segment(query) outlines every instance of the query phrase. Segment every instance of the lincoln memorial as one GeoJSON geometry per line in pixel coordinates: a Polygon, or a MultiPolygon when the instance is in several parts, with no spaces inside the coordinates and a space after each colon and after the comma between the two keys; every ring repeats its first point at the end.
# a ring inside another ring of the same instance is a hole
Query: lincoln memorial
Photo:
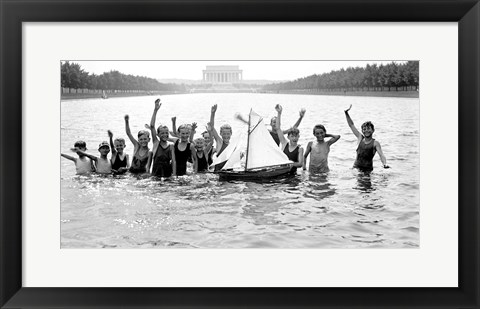
{"type": "Polygon", "coordinates": [[[216,66],[206,66],[206,68],[203,72],[203,82],[210,83],[219,84],[234,83],[239,82],[243,80],[243,71],[239,69],[239,66],[218,65],[216,66]]]}

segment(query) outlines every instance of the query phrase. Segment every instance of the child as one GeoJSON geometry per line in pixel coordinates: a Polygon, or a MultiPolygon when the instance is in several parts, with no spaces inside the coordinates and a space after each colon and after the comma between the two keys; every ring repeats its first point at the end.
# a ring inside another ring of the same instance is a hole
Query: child
{"type": "Polygon", "coordinates": [[[195,149],[192,143],[189,142],[189,137],[191,132],[188,129],[186,125],[181,125],[178,129],[178,133],[180,138],[175,141],[174,145],[174,149],[176,165],[176,176],[182,176],[186,174],[187,162],[190,157],[192,161],[194,168],[195,173],[197,169],[197,164],[195,152],[195,149]]]}
{"type": "Polygon", "coordinates": [[[357,138],[357,148],[356,150],[357,154],[356,159],[354,164],[354,168],[365,171],[373,171],[373,158],[377,151],[379,155],[384,168],[390,168],[387,164],[386,159],[383,153],[379,142],[374,139],[373,140],[374,126],[369,120],[361,125],[363,135],[358,131],[348,113],[352,106],[352,104],[345,112],[347,122],[350,128],[354,134],[357,138]]]}
{"type": "Polygon", "coordinates": [[[169,131],[167,126],[160,125],[155,133],[155,122],[157,113],[161,106],[160,99],[155,100],[155,106],[150,123],[150,127],[153,139],[153,158],[152,175],[159,177],[168,177],[176,175],[176,166],[175,153],[174,149],[172,145],[168,143],[169,135],[169,131]]]}
{"type": "MultiPolygon", "coordinates": [[[[78,158],[73,157],[62,153],[61,156],[74,162],[76,167],[76,174],[79,175],[87,175],[94,171],[94,169],[93,162],[86,156],[79,153],[77,153],[78,157],[78,158]]],[[[87,150],[85,141],[78,141],[74,143],[74,148],[79,149],[83,152],[87,150]]]]}
{"type": "MultiPolygon", "coordinates": [[[[279,144],[280,146],[280,140],[279,135],[277,132],[276,125],[276,121],[277,117],[272,117],[270,123],[271,129],[269,129],[269,132],[272,137],[278,146],[279,144]]],[[[300,117],[297,121],[292,127],[294,129],[298,128],[305,114],[306,110],[302,108],[299,113],[300,117]]],[[[248,124],[248,120],[245,119],[242,115],[237,113],[238,114],[235,114],[236,119],[248,124]]],[[[290,130],[282,130],[281,134],[285,134],[290,130]]]]}
{"type": "Polygon", "coordinates": [[[292,128],[287,131],[287,137],[289,141],[285,139],[283,132],[281,129],[281,119],[282,109],[281,105],[277,104],[275,108],[278,114],[276,118],[276,128],[278,136],[280,143],[280,147],[290,160],[294,162],[294,164],[290,172],[293,175],[295,175],[298,167],[302,167],[304,160],[304,151],[302,147],[297,144],[299,137],[299,130],[296,128],[292,128]]]}
{"type": "Polygon", "coordinates": [[[311,154],[309,168],[309,172],[314,173],[324,173],[329,172],[328,161],[328,155],[330,150],[330,146],[340,139],[340,135],[327,134],[324,126],[319,124],[314,126],[313,130],[313,134],[316,138],[316,141],[308,143],[307,148],[304,155],[304,162],[303,169],[306,170],[305,163],[307,158],[311,151],[311,154]],[[323,140],[326,137],[332,137],[327,141],[323,140]]]}
{"type": "Polygon", "coordinates": [[[210,132],[206,131],[205,130],[202,134],[202,136],[206,145],[204,150],[207,154],[207,159],[208,165],[211,165],[213,161],[212,157],[215,150],[213,146],[213,141],[211,138],[210,132]]]}
{"type": "Polygon", "coordinates": [[[113,133],[108,129],[108,133],[110,144],[112,151],[111,159],[112,169],[113,174],[122,174],[126,172],[130,166],[129,161],[129,155],[123,152],[124,148],[126,147],[124,138],[117,138],[113,142],[113,133]]]}
{"type": "Polygon", "coordinates": [[[211,156],[209,159],[209,152],[212,149],[211,144],[206,146],[206,142],[204,138],[198,138],[194,140],[195,144],[195,154],[197,158],[197,172],[207,172],[208,170],[208,166],[212,163],[208,161],[211,160],[211,156]]]}
{"type": "Polygon", "coordinates": [[[103,142],[99,144],[99,146],[98,150],[100,153],[100,157],[97,157],[93,155],[85,153],[84,151],[78,148],[73,148],[72,150],[76,152],[77,152],[77,154],[86,156],[95,162],[96,170],[97,173],[102,174],[111,174],[112,172],[112,167],[111,162],[107,157],[107,156],[110,151],[110,147],[108,142],[104,141],[103,142]]]}
{"type": "MultiPolygon", "coordinates": [[[[217,108],[216,104],[211,107],[211,114],[210,121],[208,125],[208,130],[212,132],[216,143],[217,155],[218,156],[222,155],[221,154],[229,144],[232,134],[232,130],[231,125],[225,124],[220,127],[220,136],[217,132],[214,126],[214,121],[215,115],[217,108]]],[[[218,171],[225,165],[227,161],[223,162],[215,165],[214,171],[218,171]]]]}
{"type": "Polygon", "coordinates": [[[132,163],[129,172],[136,174],[146,173],[150,170],[152,154],[148,147],[148,142],[150,141],[149,132],[144,130],[140,130],[137,135],[138,137],[138,141],[132,136],[129,124],[129,116],[125,114],[125,123],[126,133],[130,140],[134,145],[134,154],[132,158],[132,163]]]}

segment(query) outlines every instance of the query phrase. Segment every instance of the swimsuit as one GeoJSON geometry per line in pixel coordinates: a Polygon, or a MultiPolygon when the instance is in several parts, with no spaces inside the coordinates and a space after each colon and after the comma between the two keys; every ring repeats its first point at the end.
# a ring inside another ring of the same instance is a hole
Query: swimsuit
{"type": "Polygon", "coordinates": [[[270,134],[278,146],[279,144],[280,146],[280,141],[279,137],[277,133],[273,131],[269,131],[270,134]]]}
{"type": "Polygon", "coordinates": [[[172,160],[171,146],[169,143],[165,149],[159,144],[156,151],[155,155],[153,159],[152,175],[159,177],[170,177],[173,171],[171,162],[172,160]]]}
{"type": "Polygon", "coordinates": [[[132,173],[143,173],[147,172],[146,167],[146,166],[148,162],[149,153],[148,149],[147,151],[143,157],[139,157],[139,152],[140,148],[139,147],[137,151],[134,155],[132,159],[132,164],[129,170],[132,173]]]}
{"type": "Polygon", "coordinates": [[[177,140],[174,145],[175,156],[176,162],[177,176],[181,176],[186,174],[187,163],[188,159],[191,155],[190,143],[187,143],[187,145],[184,151],[180,151],[178,147],[179,143],[180,140],[177,140]]]}
{"type": "Polygon", "coordinates": [[[363,136],[357,148],[356,153],[357,151],[357,156],[354,165],[355,168],[360,168],[358,169],[369,171],[373,170],[373,158],[375,154],[376,150],[374,146],[374,139],[372,139],[370,143],[366,144],[364,141],[364,137],[363,136]]]}
{"type": "MultiPolygon", "coordinates": [[[[283,152],[284,152],[291,161],[295,162],[299,162],[298,159],[299,148],[298,144],[292,152],[290,152],[289,147],[289,143],[287,143],[287,144],[285,147],[283,152]]],[[[298,167],[292,167],[290,173],[292,174],[296,174],[297,168],[298,167]]]]}
{"type": "Polygon", "coordinates": [[[208,164],[209,166],[206,156],[205,158],[205,154],[201,157],[198,156],[198,151],[197,154],[197,162],[198,172],[206,172],[208,169],[208,164]]]}
{"type": "Polygon", "coordinates": [[[319,143],[316,141],[311,143],[311,152],[310,157],[309,172],[314,173],[322,173],[329,172],[328,161],[328,155],[330,150],[330,146],[327,142],[319,143]]]}
{"type": "Polygon", "coordinates": [[[116,158],[114,163],[112,165],[112,169],[118,171],[119,168],[123,167],[127,167],[127,156],[125,153],[123,160],[120,159],[120,154],[119,156],[117,152],[115,159],[116,158]]]}
{"type": "MultiPolygon", "coordinates": [[[[223,162],[215,165],[214,170],[214,171],[218,171],[223,168],[223,167],[226,163],[229,160],[227,160],[223,162]]],[[[222,145],[220,149],[217,154],[217,157],[220,156],[220,155],[225,149],[228,145],[223,142],[222,141],[222,145]]]]}

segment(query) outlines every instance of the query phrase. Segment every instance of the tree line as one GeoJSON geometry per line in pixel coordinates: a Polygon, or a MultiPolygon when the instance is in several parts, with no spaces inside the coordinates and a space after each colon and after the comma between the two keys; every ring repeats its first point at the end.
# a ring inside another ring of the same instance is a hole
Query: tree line
{"type": "Polygon", "coordinates": [[[265,85],[263,90],[268,91],[282,91],[295,90],[314,89],[324,91],[391,91],[392,89],[396,91],[401,90],[418,90],[419,84],[419,61],[407,61],[409,62],[398,64],[394,62],[385,65],[367,64],[366,67],[351,67],[318,75],[317,74],[287,82],[265,85]]]}
{"type": "Polygon", "coordinates": [[[66,61],[61,63],[61,87],[64,88],[83,89],[106,90],[131,90],[154,91],[185,91],[185,86],[183,85],[161,83],[155,79],[142,76],[138,76],[128,75],[115,71],[106,72],[100,75],[91,74],[83,70],[79,64],[66,61]]]}

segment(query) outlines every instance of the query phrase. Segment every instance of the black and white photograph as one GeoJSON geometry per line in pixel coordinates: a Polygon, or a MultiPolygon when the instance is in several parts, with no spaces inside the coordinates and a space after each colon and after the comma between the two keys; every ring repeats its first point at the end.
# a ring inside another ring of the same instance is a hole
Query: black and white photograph
{"type": "Polygon", "coordinates": [[[318,60],[287,61],[247,60],[215,61],[181,60],[83,60],[68,59],[60,61],[61,68],[60,187],[60,248],[199,249],[416,249],[420,248],[420,109],[419,60],[346,61],[318,60]]]}

